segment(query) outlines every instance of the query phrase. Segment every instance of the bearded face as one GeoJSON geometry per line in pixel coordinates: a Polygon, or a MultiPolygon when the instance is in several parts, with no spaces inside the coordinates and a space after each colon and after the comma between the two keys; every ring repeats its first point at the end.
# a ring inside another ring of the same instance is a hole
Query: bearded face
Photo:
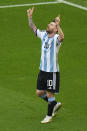
{"type": "Polygon", "coordinates": [[[54,22],[50,22],[52,23],[48,24],[47,29],[48,30],[46,30],[48,34],[56,33],[57,32],[56,23],[54,22]]]}

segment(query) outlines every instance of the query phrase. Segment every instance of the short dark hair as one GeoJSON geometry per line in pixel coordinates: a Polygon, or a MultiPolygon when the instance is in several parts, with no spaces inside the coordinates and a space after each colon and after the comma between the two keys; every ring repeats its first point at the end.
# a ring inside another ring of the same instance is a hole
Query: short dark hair
{"type": "Polygon", "coordinates": [[[55,22],[55,20],[52,21],[55,22]]]}
{"type": "MultiPolygon", "coordinates": [[[[56,23],[54,19],[53,21],[55,23],[56,23]]],[[[61,25],[60,26],[61,28],[61,25]]]]}

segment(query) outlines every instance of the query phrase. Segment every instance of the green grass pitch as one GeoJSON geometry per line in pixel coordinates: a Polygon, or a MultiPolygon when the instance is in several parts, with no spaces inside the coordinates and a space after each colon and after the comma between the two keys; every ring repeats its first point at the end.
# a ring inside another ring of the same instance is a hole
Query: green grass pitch
{"type": "MultiPolygon", "coordinates": [[[[40,39],[36,38],[28,26],[27,14],[26,12],[29,7],[24,7],[8,8],[0,9],[0,131],[87,131],[87,11],[75,8],[68,5],[62,4],[55,4],[53,5],[45,5],[35,6],[35,11],[33,17],[33,19],[38,28],[42,29],[46,29],[47,24],[51,21],[60,13],[61,15],[61,20],[62,26],[65,36],[65,38],[60,50],[59,57],[59,61],[61,76],[61,84],[60,91],[59,95],[56,95],[56,100],[63,102],[63,107],[59,111],[57,115],[53,120],[53,122],[43,125],[39,122],[45,117],[47,110],[47,103],[37,97],[35,93],[36,89],[36,85],[37,77],[39,71],[40,53],[40,39]]],[[[18,0],[20,1],[14,0],[13,1],[7,0],[1,0],[0,5],[18,4],[38,2],[46,1],[46,0],[18,0]]],[[[86,0],[79,0],[77,3],[87,6],[86,0]]],[[[76,0],[72,0],[72,2],[76,2],[76,0]]],[[[52,0],[47,0],[48,1],[52,0]]]]}

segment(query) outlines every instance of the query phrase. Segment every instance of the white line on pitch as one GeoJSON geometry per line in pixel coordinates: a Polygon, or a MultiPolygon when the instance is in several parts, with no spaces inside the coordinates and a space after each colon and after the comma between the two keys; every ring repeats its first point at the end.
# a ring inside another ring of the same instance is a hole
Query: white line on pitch
{"type": "Polygon", "coordinates": [[[62,3],[59,1],[54,1],[52,2],[45,2],[37,3],[25,4],[12,5],[0,6],[0,8],[7,8],[18,7],[22,7],[25,6],[23,7],[27,6],[40,5],[53,4],[62,3]]]}
{"type": "Polygon", "coordinates": [[[75,7],[80,9],[85,10],[87,11],[87,7],[86,7],[73,3],[63,0],[56,0],[59,1],[62,3],[75,7]]]}
{"type": "Polygon", "coordinates": [[[27,6],[40,5],[53,4],[62,3],[75,7],[83,10],[87,10],[87,7],[86,7],[73,3],[63,0],[55,0],[57,1],[49,2],[42,2],[38,3],[24,4],[12,5],[0,6],[0,8],[7,8],[18,7],[22,7],[25,6],[23,7],[27,6]]]}

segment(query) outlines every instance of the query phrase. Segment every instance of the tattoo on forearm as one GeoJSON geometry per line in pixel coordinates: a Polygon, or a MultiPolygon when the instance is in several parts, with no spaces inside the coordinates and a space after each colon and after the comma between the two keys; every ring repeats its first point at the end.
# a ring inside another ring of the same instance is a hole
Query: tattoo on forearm
{"type": "Polygon", "coordinates": [[[36,34],[36,30],[37,30],[35,25],[32,20],[32,18],[29,18],[29,23],[30,27],[35,34],[36,34]]]}

